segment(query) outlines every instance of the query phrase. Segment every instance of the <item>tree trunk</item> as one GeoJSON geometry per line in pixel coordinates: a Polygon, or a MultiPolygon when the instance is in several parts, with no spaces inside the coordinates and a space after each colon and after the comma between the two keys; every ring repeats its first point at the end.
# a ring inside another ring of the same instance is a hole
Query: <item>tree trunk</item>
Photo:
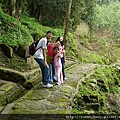
{"type": "Polygon", "coordinates": [[[65,18],[64,22],[65,21],[64,37],[64,39],[65,47],[67,43],[67,39],[66,38],[68,34],[69,28],[70,14],[71,12],[72,0],[69,0],[68,3],[67,10],[65,18]]]}
{"type": "Polygon", "coordinates": [[[35,15],[35,1],[33,0],[30,2],[30,7],[29,5],[30,9],[30,14],[33,18],[35,15]]]}
{"type": "Polygon", "coordinates": [[[65,30],[66,23],[67,17],[67,13],[64,18],[63,25],[63,30],[65,30]]]}
{"type": "Polygon", "coordinates": [[[12,12],[11,10],[12,14],[11,16],[15,16],[16,10],[16,0],[12,0],[12,10],[11,8],[12,12]]]}
{"type": "Polygon", "coordinates": [[[7,12],[11,17],[14,10],[14,0],[8,0],[8,8],[7,12]]]}
{"type": "Polygon", "coordinates": [[[16,4],[15,17],[19,20],[20,20],[22,12],[22,1],[21,0],[17,0],[16,4]]]}
{"type": "Polygon", "coordinates": [[[9,5],[7,12],[9,15],[14,17],[18,19],[19,20],[20,20],[22,12],[22,1],[20,0],[9,0],[8,3],[8,7],[9,5]]]}
{"type": "Polygon", "coordinates": [[[92,25],[90,26],[89,27],[90,38],[90,42],[92,40],[93,36],[93,30],[92,25]]]}
{"type": "Polygon", "coordinates": [[[39,7],[38,15],[37,20],[38,18],[38,22],[41,22],[42,15],[42,11],[39,7]]]}

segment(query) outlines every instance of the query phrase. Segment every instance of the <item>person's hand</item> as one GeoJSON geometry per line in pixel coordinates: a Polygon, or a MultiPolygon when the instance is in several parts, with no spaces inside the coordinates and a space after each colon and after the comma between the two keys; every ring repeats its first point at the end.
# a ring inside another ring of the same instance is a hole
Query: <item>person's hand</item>
{"type": "Polygon", "coordinates": [[[67,60],[64,60],[64,64],[66,61],[67,60]]]}
{"type": "Polygon", "coordinates": [[[62,54],[66,53],[65,52],[65,50],[62,50],[62,54]]]}
{"type": "Polygon", "coordinates": [[[48,65],[46,61],[44,63],[47,68],[48,66],[48,65]]]}
{"type": "Polygon", "coordinates": [[[66,56],[64,59],[64,64],[66,61],[66,56]]]}

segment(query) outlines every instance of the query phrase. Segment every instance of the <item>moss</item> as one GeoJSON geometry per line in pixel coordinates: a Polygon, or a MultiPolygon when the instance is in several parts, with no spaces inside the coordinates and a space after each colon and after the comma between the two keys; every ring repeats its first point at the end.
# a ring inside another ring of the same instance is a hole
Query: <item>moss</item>
{"type": "MultiPolygon", "coordinates": [[[[47,91],[45,91],[41,89],[42,90],[31,90],[27,95],[26,93],[26,98],[24,99],[29,100],[29,99],[38,100],[45,99],[49,93],[49,91],[45,90],[47,91]]],[[[44,88],[43,87],[43,89],[44,89],[44,88]]]]}
{"type": "Polygon", "coordinates": [[[73,87],[74,88],[76,88],[77,84],[78,83],[74,81],[69,84],[69,85],[73,87]]]}
{"type": "Polygon", "coordinates": [[[55,102],[66,102],[67,100],[67,98],[65,97],[58,97],[55,102]]]}
{"type": "MultiPolygon", "coordinates": [[[[54,114],[52,113],[57,114],[62,114],[60,115],[64,114],[68,114],[68,111],[66,110],[53,110],[49,111],[45,114],[54,114]]],[[[57,115],[57,117],[58,117],[58,116],[57,115]]]]}
{"type": "Polygon", "coordinates": [[[68,93],[72,93],[73,89],[73,87],[69,86],[65,86],[67,87],[61,88],[62,93],[63,92],[68,93]]]}
{"type": "Polygon", "coordinates": [[[82,85],[80,85],[79,89],[79,93],[75,96],[74,103],[74,107],[73,112],[82,113],[84,114],[85,113],[80,111],[89,110],[89,106],[92,106],[90,105],[92,102],[93,109],[95,113],[104,113],[109,114],[113,112],[112,110],[108,110],[107,105],[108,104],[109,104],[108,98],[111,94],[116,92],[117,93],[119,87],[120,86],[115,84],[116,79],[120,78],[119,77],[118,71],[117,68],[110,66],[108,66],[104,67],[96,68],[94,74],[87,78],[83,81],[82,80],[82,85]],[[96,104],[93,104],[94,103],[96,104]],[[102,112],[103,111],[105,112],[102,112]]]}
{"type": "Polygon", "coordinates": [[[0,56],[1,56],[0,62],[0,66],[3,66],[7,68],[11,68],[15,70],[22,71],[22,72],[26,71],[30,69],[30,66],[27,66],[27,64],[26,60],[18,56],[13,53],[13,57],[11,59],[7,57],[3,54],[1,52],[0,56]]]}
{"type": "Polygon", "coordinates": [[[83,51],[82,54],[83,58],[83,62],[87,62],[99,64],[104,64],[104,63],[101,56],[97,53],[94,53],[90,51],[88,52],[83,51]]]}
{"type": "MultiPolygon", "coordinates": [[[[13,110],[13,113],[11,114],[33,114],[31,115],[35,114],[42,114],[42,110],[37,111],[39,110],[31,110],[27,109],[29,110],[21,109],[17,109],[13,110]]],[[[31,117],[32,117],[33,116],[31,116],[31,117]]],[[[11,120],[12,120],[12,119],[11,118],[11,120]]]]}
{"type": "Polygon", "coordinates": [[[6,44],[10,46],[16,46],[24,44],[27,44],[25,43],[29,44],[32,39],[31,35],[28,29],[27,29],[23,26],[21,24],[18,20],[13,17],[12,17],[7,14],[6,14],[0,10],[1,26],[1,32],[0,43],[2,43],[6,44]]]}

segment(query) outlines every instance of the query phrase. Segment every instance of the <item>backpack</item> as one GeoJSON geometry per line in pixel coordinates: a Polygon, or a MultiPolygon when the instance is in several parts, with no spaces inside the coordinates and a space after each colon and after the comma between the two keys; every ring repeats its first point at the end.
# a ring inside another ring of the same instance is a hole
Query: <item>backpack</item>
{"type": "Polygon", "coordinates": [[[36,41],[31,44],[26,50],[25,57],[28,58],[34,55],[37,50],[41,48],[42,48],[42,46],[36,49],[38,43],[40,39],[36,41]]]}

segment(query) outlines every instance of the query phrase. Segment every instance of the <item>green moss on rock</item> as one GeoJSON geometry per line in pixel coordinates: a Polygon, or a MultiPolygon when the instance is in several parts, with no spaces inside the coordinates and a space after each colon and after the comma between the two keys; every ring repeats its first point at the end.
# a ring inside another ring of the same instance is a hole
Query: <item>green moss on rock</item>
{"type": "MultiPolygon", "coordinates": [[[[75,96],[74,103],[74,107],[73,111],[77,112],[77,113],[81,112],[79,111],[90,110],[91,107],[94,111],[96,113],[109,113],[109,114],[115,111],[118,112],[117,109],[118,109],[117,106],[110,109],[108,108],[112,105],[111,104],[109,97],[113,94],[117,93],[119,97],[118,91],[119,85],[117,84],[116,86],[115,81],[119,78],[119,74],[117,68],[111,66],[108,66],[104,67],[96,68],[94,74],[90,76],[91,77],[85,79],[82,83],[79,88],[79,93],[75,96]],[[103,112],[102,111],[103,109],[103,112]]],[[[117,101],[114,95],[114,102],[117,104],[119,100],[117,96],[117,101]]],[[[83,111],[82,113],[84,113],[83,111]]]]}
{"type": "Polygon", "coordinates": [[[8,58],[12,58],[13,54],[13,49],[9,46],[4,44],[0,44],[0,46],[2,49],[4,53],[8,58]]]}

